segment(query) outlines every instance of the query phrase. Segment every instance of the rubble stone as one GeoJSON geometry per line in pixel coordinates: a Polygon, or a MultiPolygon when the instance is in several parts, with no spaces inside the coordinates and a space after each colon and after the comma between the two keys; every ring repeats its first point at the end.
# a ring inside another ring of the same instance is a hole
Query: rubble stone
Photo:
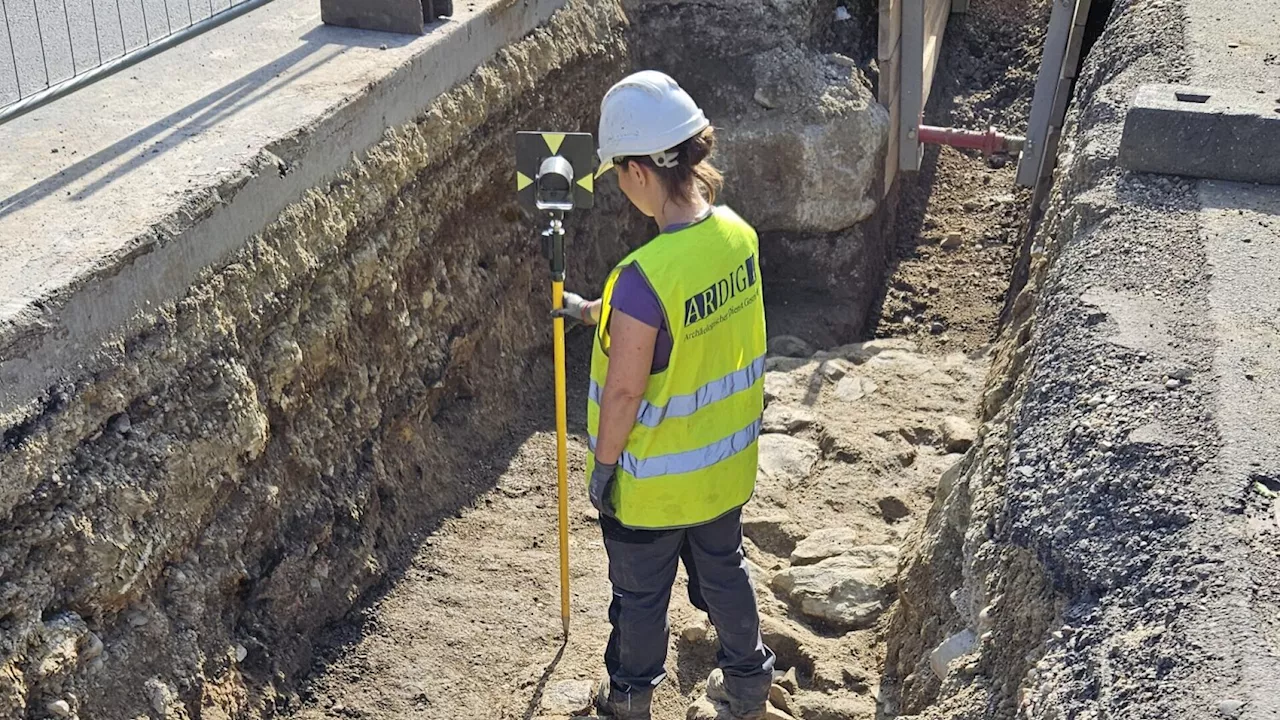
{"type": "Polygon", "coordinates": [[[787,596],[791,603],[807,616],[841,630],[850,630],[869,626],[885,608],[888,597],[887,589],[894,570],[886,566],[867,567],[864,559],[846,556],[827,558],[814,565],[790,568],[775,576],[771,585],[775,590],[787,596]]]}
{"type": "Polygon", "coordinates": [[[595,683],[589,680],[570,680],[555,683],[549,686],[544,693],[542,699],[542,712],[549,714],[575,716],[583,715],[590,711],[593,704],[595,683]]]}
{"type": "Polygon", "coordinates": [[[877,179],[883,170],[879,163],[888,136],[889,114],[846,66],[797,48],[778,48],[753,56],[752,68],[760,94],[783,111],[762,112],[738,119],[717,135],[717,155],[728,176],[735,179],[725,198],[734,206],[753,210],[747,218],[761,233],[773,230],[828,233],[846,229],[870,217],[877,206],[877,179]]]}
{"type": "Polygon", "coordinates": [[[762,428],[765,433],[792,433],[810,426],[814,424],[815,418],[809,411],[793,406],[780,403],[771,403],[764,411],[762,428]]]}
{"type": "Polygon", "coordinates": [[[833,382],[837,382],[853,370],[853,366],[849,361],[842,358],[834,358],[823,361],[820,367],[820,371],[826,379],[833,382]]]}
{"type": "Polygon", "coordinates": [[[868,365],[889,370],[900,377],[907,378],[914,378],[924,374],[935,368],[934,362],[928,358],[914,352],[895,349],[888,349],[878,353],[867,361],[868,365]]]}
{"type": "Polygon", "coordinates": [[[799,542],[789,558],[793,566],[811,565],[831,557],[842,555],[856,547],[859,541],[857,533],[852,528],[826,528],[814,532],[799,542]]]}
{"type": "Polygon", "coordinates": [[[713,627],[705,614],[699,612],[696,618],[683,628],[681,632],[681,637],[687,642],[693,644],[698,644],[702,643],[710,638],[713,631],[713,627]]]}
{"type": "Polygon", "coordinates": [[[793,704],[800,720],[871,720],[876,717],[876,709],[873,699],[859,696],[851,696],[844,694],[829,695],[824,693],[806,692],[794,698],[793,704]]]}
{"type": "Polygon", "coordinates": [[[799,690],[799,685],[796,670],[793,666],[785,672],[782,678],[777,681],[778,685],[786,690],[793,695],[799,690]]]}
{"type": "Polygon", "coordinates": [[[976,438],[976,431],[972,423],[962,418],[954,416],[948,416],[941,422],[939,430],[945,449],[951,453],[962,453],[968,450],[976,438]]]}
{"type": "Polygon", "coordinates": [[[834,391],[837,398],[849,402],[857,401],[875,392],[879,387],[875,381],[863,376],[846,376],[838,382],[834,391]]]}
{"type": "Polygon", "coordinates": [[[821,454],[819,447],[810,441],[779,434],[765,434],[759,438],[759,474],[765,480],[779,486],[790,489],[807,479],[812,472],[821,454]]]}
{"type": "Polygon", "coordinates": [[[919,348],[917,343],[908,339],[896,338],[886,338],[845,345],[835,348],[832,352],[836,355],[847,359],[858,364],[866,362],[881,352],[888,350],[896,350],[908,352],[916,352],[919,348]]]}

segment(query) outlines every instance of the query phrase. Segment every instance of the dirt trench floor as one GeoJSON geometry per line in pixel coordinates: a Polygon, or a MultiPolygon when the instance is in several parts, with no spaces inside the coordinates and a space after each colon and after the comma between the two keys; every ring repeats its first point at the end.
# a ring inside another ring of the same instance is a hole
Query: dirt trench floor
{"type": "MultiPolygon", "coordinates": [[[[327,665],[303,692],[299,720],[326,718],[565,718],[587,709],[576,697],[601,673],[610,589],[598,523],[580,485],[585,460],[583,396],[577,391],[570,398],[572,628],[567,645],[562,643],[559,610],[554,433],[542,422],[520,428],[509,458],[494,458],[501,473],[494,488],[424,542],[404,573],[355,625],[337,630],[327,665]]],[[[929,507],[939,474],[955,463],[974,431],[966,422],[986,371],[985,357],[922,355],[907,341],[889,341],[847,346],[806,359],[772,357],[766,383],[769,401],[758,491],[745,511],[748,557],[765,621],[765,637],[779,654],[779,670],[797,669],[795,692],[783,701],[797,718],[871,718],[882,659],[875,618],[891,600],[896,557],[890,552],[874,561],[881,601],[851,633],[828,609],[804,609],[805,595],[788,591],[774,579],[792,567],[792,548],[807,537],[839,536],[835,549],[817,547],[817,555],[858,555],[864,547],[895,546],[929,507]]],[[[667,681],[656,694],[655,719],[684,718],[714,666],[715,634],[686,599],[682,569],[671,605],[672,636],[667,681]]],[[[581,390],[584,368],[578,365],[570,384],[581,390]]],[[[570,350],[581,359],[586,345],[577,341],[570,350]]]]}

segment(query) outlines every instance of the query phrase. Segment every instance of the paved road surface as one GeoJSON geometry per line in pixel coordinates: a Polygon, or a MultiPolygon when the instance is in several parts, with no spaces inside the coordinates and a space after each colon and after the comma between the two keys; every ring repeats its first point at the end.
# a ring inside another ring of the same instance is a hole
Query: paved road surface
{"type": "Polygon", "coordinates": [[[244,0],[0,0],[0,107],[121,55],[125,49],[132,50],[154,41],[244,0]]]}

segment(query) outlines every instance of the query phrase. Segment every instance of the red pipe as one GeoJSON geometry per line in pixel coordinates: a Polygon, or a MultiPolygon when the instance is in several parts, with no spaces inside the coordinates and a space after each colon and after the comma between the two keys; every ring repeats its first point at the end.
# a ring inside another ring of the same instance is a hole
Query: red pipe
{"type": "Polygon", "coordinates": [[[920,143],[944,145],[960,148],[979,150],[988,155],[1003,153],[1015,154],[1020,152],[1025,142],[1025,137],[1000,134],[994,127],[989,127],[986,132],[954,128],[931,126],[921,124],[919,128],[918,139],[920,143]]]}

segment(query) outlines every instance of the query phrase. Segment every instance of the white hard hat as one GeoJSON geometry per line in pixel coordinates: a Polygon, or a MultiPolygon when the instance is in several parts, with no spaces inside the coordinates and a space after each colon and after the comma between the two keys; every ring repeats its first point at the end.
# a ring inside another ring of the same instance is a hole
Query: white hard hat
{"type": "Polygon", "coordinates": [[[702,111],[688,94],[670,76],[657,71],[647,70],[632,74],[614,85],[602,99],[598,152],[601,163],[597,176],[611,168],[616,157],[651,156],[659,167],[673,167],[680,161],[669,150],[702,132],[711,124],[702,111]]]}

